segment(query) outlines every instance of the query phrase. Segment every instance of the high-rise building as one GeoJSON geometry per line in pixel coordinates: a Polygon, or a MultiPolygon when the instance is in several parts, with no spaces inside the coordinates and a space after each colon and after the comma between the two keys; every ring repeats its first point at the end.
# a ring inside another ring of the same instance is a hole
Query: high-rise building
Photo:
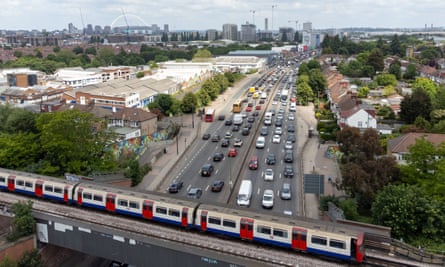
{"type": "Polygon", "coordinates": [[[207,40],[212,41],[216,40],[218,37],[218,31],[215,29],[211,29],[207,30],[207,40]]]}
{"type": "Polygon", "coordinates": [[[223,30],[222,35],[223,39],[233,40],[234,41],[238,40],[238,32],[237,25],[235,24],[223,24],[223,30]]]}
{"type": "Polygon", "coordinates": [[[302,30],[307,32],[311,32],[312,30],[312,23],[310,22],[304,22],[303,24],[303,28],[302,30]]]}
{"type": "Polygon", "coordinates": [[[265,24],[265,30],[267,33],[268,29],[268,18],[265,18],[265,22],[264,20],[265,24]]]}
{"type": "Polygon", "coordinates": [[[169,25],[168,24],[164,24],[164,28],[163,26],[164,30],[164,33],[168,33],[169,31],[169,25]]]}
{"type": "Polygon", "coordinates": [[[88,35],[92,35],[94,33],[92,24],[87,24],[87,29],[86,27],[85,33],[88,35]]]}
{"type": "Polygon", "coordinates": [[[247,22],[245,23],[247,24],[241,25],[241,41],[244,42],[256,42],[256,26],[247,22]]]}
{"type": "Polygon", "coordinates": [[[294,29],[290,27],[280,27],[279,30],[279,40],[286,41],[294,41],[295,33],[294,29]]]}

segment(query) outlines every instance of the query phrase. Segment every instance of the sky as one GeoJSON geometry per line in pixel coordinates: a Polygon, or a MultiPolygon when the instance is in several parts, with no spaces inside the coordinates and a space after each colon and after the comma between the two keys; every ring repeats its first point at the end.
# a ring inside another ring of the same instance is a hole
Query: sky
{"type": "Polygon", "coordinates": [[[311,22],[314,29],[357,27],[388,28],[417,28],[445,26],[445,0],[439,0],[328,0],[224,0],[72,0],[3,0],[0,12],[0,29],[9,30],[45,30],[49,31],[67,29],[70,22],[80,29],[88,24],[104,26],[126,26],[124,13],[129,24],[139,26],[157,24],[162,28],[164,24],[169,24],[170,31],[181,30],[203,30],[212,29],[221,30],[224,23],[231,23],[241,25],[247,22],[256,24],[259,30],[265,30],[265,17],[269,22],[269,30],[276,30],[280,27],[297,27],[301,30],[303,22],[311,22]]]}

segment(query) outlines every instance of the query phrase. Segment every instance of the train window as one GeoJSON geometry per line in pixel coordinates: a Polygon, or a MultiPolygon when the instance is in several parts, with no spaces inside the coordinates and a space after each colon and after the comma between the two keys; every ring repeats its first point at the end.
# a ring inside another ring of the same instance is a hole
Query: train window
{"type": "Polygon", "coordinates": [[[175,209],[169,209],[168,211],[168,215],[176,217],[180,217],[180,211],[175,209]]]}
{"type": "Polygon", "coordinates": [[[5,183],[6,179],[5,177],[1,176],[0,177],[0,182],[5,183]]]}
{"type": "Polygon", "coordinates": [[[139,203],[131,201],[130,200],[129,207],[132,208],[139,209],[139,203]]]}
{"type": "Polygon", "coordinates": [[[93,195],[93,200],[102,202],[103,200],[102,196],[100,195],[93,195]]]}
{"type": "Polygon", "coordinates": [[[119,199],[118,201],[118,205],[127,207],[128,205],[128,201],[127,200],[119,199]]]}
{"type": "Polygon", "coordinates": [[[221,219],[219,218],[213,217],[209,217],[208,219],[208,223],[210,224],[214,224],[219,225],[221,224],[221,219]]]}
{"type": "Polygon", "coordinates": [[[345,244],[346,246],[345,242],[338,240],[331,239],[329,242],[329,246],[332,247],[341,249],[345,249],[345,244]]]}
{"type": "Polygon", "coordinates": [[[302,232],[301,233],[300,240],[305,241],[305,243],[307,238],[306,231],[302,232]]]}
{"type": "Polygon", "coordinates": [[[285,230],[278,229],[274,229],[273,231],[273,235],[276,236],[286,238],[288,237],[288,232],[285,230]]]}
{"type": "Polygon", "coordinates": [[[227,227],[236,228],[236,222],[231,220],[223,220],[223,226],[227,227]]]}
{"type": "Polygon", "coordinates": [[[257,232],[260,233],[270,235],[271,233],[271,228],[269,227],[259,225],[258,227],[257,225],[257,232]]]}
{"type": "Polygon", "coordinates": [[[62,188],[56,187],[54,187],[54,192],[56,193],[60,193],[58,194],[62,193],[62,188]]]}
{"type": "Polygon", "coordinates": [[[32,188],[33,186],[31,182],[25,182],[25,187],[27,187],[32,188]]]}
{"type": "Polygon", "coordinates": [[[157,207],[156,209],[156,213],[163,214],[167,214],[167,209],[162,207],[157,207]]]}
{"type": "Polygon", "coordinates": [[[318,236],[312,236],[311,238],[311,242],[314,244],[322,245],[326,246],[327,245],[327,241],[326,238],[318,236]]]}
{"type": "Polygon", "coordinates": [[[24,181],[22,180],[16,180],[16,185],[21,186],[25,185],[24,184],[24,181]]]}
{"type": "Polygon", "coordinates": [[[48,185],[45,185],[44,190],[48,192],[52,192],[53,191],[53,187],[48,185]]]}
{"type": "Polygon", "coordinates": [[[92,198],[92,194],[90,193],[83,193],[83,197],[84,199],[88,199],[91,200],[92,198]]]}

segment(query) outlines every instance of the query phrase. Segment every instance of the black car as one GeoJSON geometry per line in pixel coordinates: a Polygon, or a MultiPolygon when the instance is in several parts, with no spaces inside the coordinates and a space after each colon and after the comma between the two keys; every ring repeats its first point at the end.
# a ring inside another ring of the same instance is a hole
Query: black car
{"type": "Polygon", "coordinates": [[[249,128],[245,128],[247,127],[243,128],[242,133],[243,136],[247,136],[251,133],[250,132],[249,128]]]}
{"type": "Polygon", "coordinates": [[[233,132],[238,132],[240,129],[241,128],[237,125],[234,125],[232,129],[233,132]]]}
{"type": "Polygon", "coordinates": [[[277,127],[281,127],[282,125],[282,119],[278,119],[278,117],[275,121],[275,126],[277,127]]]}
{"type": "Polygon", "coordinates": [[[295,126],[293,125],[288,125],[287,127],[287,131],[291,133],[295,132],[295,126]]]}
{"type": "Polygon", "coordinates": [[[203,165],[200,172],[201,172],[201,176],[211,176],[211,175],[213,171],[214,170],[213,165],[209,164],[204,164],[206,165],[203,165]]]}
{"type": "Polygon", "coordinates": [[[247,120],[248,123],[252,123],[255,122],[255,118],[253,117],[249,117],[247,120]]]}
{"type": "Polygon", "coordinates": [[[288,149],[285,153],[284,157],[284,161],[287,163],[292,163],[293,161],[293,152],[289,150],[288,149]]]}
{"type": "Polygon", "coordinates": [[[291,133],[289,133],[287,137],[286,141],[292,141],[290,142],[294,143],[296,142],[296,138],[295,134],[291,133]]]}
{"type": "Polygon", "coordinates": [[[252,114],[252,116],[256,117],[259,116],[259,112],[258,111],[254,111],[252,114]]]}
{"type": "Polygon", "coordinates": [[[283,173],[284,177],[289,178],[293,178],[294,174],[294,171],[292,165],[285,165],[283,173]]]}
{"type": "Polygon", "coordinates": [[[224,154],[219,152],[216,152],[213,157],[213,161],[222,161],[224,158],[224,154]]]}
{"type": "Polygon", "coordinates": [[[213,192],[220,192],[222,189],[224,185],[224,181],[219,180],[215,181],[212,185],[211,190],[213,192]]]}
{"type": "Polygon", "coordinates": [[[200,188],[190,188],[187,195],[188,195],[189,198],[193,198],[198,199],[201,197],[202,193],[202,189],[200,188]]]}
{"type": "Polygon", "coordinates": [[[217,134],[214,134],[211,139],[212,142],[219,142],[220,138],[221,137],[217,134]]]}
{"type": "Polygon", "coordinates": [[[228,139],[224,139],[221,144],[221,147],[228,147],[230,144],[230,140],[228,139]]]}
{"type": "Polygon", "coordinates": [[[209,137],[212,136],[208,133],[205,133],[202,138],[203,140],[207,140],[211,138],[209,137]]]}
{"type": "Polygon", "coordinates": [[[250,130],[252,128],[252,124],[250,123],[248,123],[244,126],[250,130]]]}
{"type": "Polygon", "coordinates": [[[276,155],[272,153],[269,153],[266,158],[266,164],[270,165],[274,165],[276,162],[276,155]]]}
{"type": "Polygon", "coordinates": [[[232,119],[228,119],[225,121],[225,125],[228,126],[232,125],[233,121],[232,119]]]}
{"type": "Polygon", "coordinates": [[[176,181],[172,183],[168,188],[168,192],[171,193],[175,193],[179,192],[179,191],[183,186],[183,182],[181,181],[176,181]]]}
{"type": "Polygon", "coordinates": [[[255,105],[251,102],[249,102],[248,105],[248,107],[253,107],[255,105]]]}
{"type": "Polygon", "coordinates": [[[225,120],[225,115],[222,114],[218,116],[218,120],[222,121],[225,120]]]}
{"type": "Polygon", "coordinates": [[[260,131],[260,135],[263,136],[267,136],[268,134],[268,128],[266,127],[262,127],[260,131]]]}

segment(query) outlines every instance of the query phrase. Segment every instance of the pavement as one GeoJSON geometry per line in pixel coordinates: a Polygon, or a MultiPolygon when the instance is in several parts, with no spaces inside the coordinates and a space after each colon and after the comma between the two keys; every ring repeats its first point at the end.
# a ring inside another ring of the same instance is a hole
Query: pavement
{"type": "MultiPolygon", "coordinates": [[[[202,122],[198,116],[184,115],[181,119],[182,125],[179,136],[174,140],[163,142],[148,148],[141,160],[145,163],[150,162],[153,169],[144,177],[142,182],[137,186],[140,189],[152,191],[162,191],[168,182],[167,178],[178,162],[189,158],[188,152],[188,148],[196,138],[201,138],[202,133],[204,133],[208,124],[202,122]]],[[[299,149],[304,149],[302,165],[304,174],[314,173],[324,175],[324,195],[332,195],[339,196],[344,194],[335,187],[334,181],[341,180],[341,175],[338,165],[333,157],[327,157],[329,148],[336,144],[330,143],[321,144],[319,141],[317,131],[312,138],[308,138],[308,131],[310,127],[316,128],[316,123],[314,107],[312,104],[308,106],[297,106],[296,114],[298,131],[298,145],[299,149]]],[[[321,219],[319,208],[319,194],[305,194],[304,201],[305,208],[303,216],[316,219],[321,219]]],[[[211,104],[218,109],[226,104],[226,100],[237,90],[233,89],[227,91],[211,104]]],[[[237,86],[243,86],[242,82],[237,86]]]]}

